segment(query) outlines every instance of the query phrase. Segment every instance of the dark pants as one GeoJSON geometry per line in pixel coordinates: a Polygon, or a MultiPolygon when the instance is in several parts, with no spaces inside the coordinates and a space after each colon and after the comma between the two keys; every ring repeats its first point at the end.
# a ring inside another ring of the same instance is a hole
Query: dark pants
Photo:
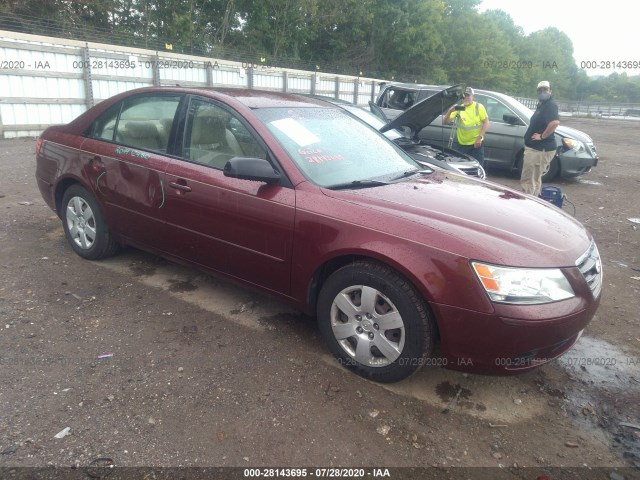
{"type": "Polygon", "coordinates": [[[461,145],[456,143],[454,146],[454,149],[460,152],[471,156],[477,160],[484,169],[484,150],[482,144],[479,148],[475,148],[474,145],[461,145]]]}

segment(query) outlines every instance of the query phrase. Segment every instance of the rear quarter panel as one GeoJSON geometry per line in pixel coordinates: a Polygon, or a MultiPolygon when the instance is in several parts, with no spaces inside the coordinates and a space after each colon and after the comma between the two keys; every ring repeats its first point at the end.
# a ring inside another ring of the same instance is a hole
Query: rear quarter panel
{"type": "Polygon", "coordinates": [[[88,177],[83,176],[83,168],[81,160],[81,152],[80,148],[83,138],[73,134],[67,133],[59,127],[51,127],[41,134],[42,144],[36,159],[36,177],[39,189],[48,206],[58,213],[56,199],[62,197],[59,188],[69,181],[82,183],[85,187],[89,187],[88,177]]]}

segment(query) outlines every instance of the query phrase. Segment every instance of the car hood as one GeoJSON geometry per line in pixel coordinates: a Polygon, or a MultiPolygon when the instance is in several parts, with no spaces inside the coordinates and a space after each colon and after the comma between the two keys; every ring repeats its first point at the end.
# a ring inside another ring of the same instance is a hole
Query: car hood
{"type": "Polygon", "coordinates": [[[440,170],[429,175],[417,176],[402,182],[359,190],[324,190],[326,195],[377,212],[373,215],[358,215],[358,222],[364,222],[368,228],[376,229],[463,257],[501,265],[532,267],[572,267],[590,245],[591,237],[581,224],[558,208],[549,203],[490,182],[478,180],[462,175],[451,175],[440,170]]]}
{"type": "Polygon", "coordinates": [[[567,126],[560,125],[556,128],[556,132],[563,137],[569,137],[583,142],[584,143],[593,143],[591,137],[584,132],[567,126]]]}
{"type": "Polygon", "coordinates": [[[381,132],[402,127],[409,127],[412,133],[412,137],[416,136],[418,132],[433,122],[436,118],[462,98],[463,89],[461,83],[443,90],[417,103],[405,111],[386,125],[380,129],[381,132]]]}

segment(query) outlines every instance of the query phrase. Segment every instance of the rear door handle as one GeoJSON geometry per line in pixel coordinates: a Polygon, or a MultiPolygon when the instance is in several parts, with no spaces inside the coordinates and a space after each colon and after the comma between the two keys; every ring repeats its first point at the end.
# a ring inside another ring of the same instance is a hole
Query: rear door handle
{"type": "Polygon", "coordinates": [[[185,181],[181,179],[175,182],[170,182],[169,184],[171,187],[176,189],[185,193],[190,192],[192,191],[191,187],[187,186],[185,181]]]}

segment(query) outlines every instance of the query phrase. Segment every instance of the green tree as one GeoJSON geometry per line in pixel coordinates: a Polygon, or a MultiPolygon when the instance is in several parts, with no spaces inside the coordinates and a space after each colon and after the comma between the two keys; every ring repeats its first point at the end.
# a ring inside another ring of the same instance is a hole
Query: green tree
{"type": "Polygon", "coordinates": [[[270,55],[272,60],[276,60],[282,57],[289,57],[298,58],[300,47],[313,35],[313,31],[309,27],[319,10],[319,0],[238,0],[238,15],[242,25],[237,43],[253,52],[270,55]]]}
{"type": "Polygon", "coordinates": [[[555,95],[559,98],[573,98],[575,94],[575,82],[578,72],[573,55],[573,45],[567,35],[555,28],[548,28],[533,33],[526,37],[519,52],[519,57],[532,63],[534,68],[525,70],[522,75],[521,82],[517,93],[526,96],[532,95],[538,82],[542,80],[550,81],[555,95]]]}
{"type": "Polygon", "coordinates": [[[448,74],[449,83],[463,83],[479,88],[484,88],[496,90],[509,90],[513,88],[515,77],[515,70],[509,67],[517,58],[508,36],[500,27],[500,21],[496,20],[496,15],[481,15],[476,10],[478,0],[448,0],[446,4],[446,15],[443,24],[442,35],[445,48],[445,57],[442,67],[448,74]]]}
{"type": "Polygon", "coordinates": [[[304,43],[300,47],[300,56],[319,66],[321,70],[337,67],[343,72],[355,74],[364,69],[370,72],[376,68],[374,51],[371,41],[371,34],[374,16],[373,0],[328,0],[323,3],[323,9],[315,15],[308,26],[312,30],[304,43]],[[345,10],[351,13],[345,16],[345,10]]]}
{"type": "Polygon", "coordinates": [[[444,15],[444,6],[441,1],[431,0],[401,0],[397,1],[377,0],[374,4],[374,16],[370,38],[370,45],[374,52],[377,69],[390,75],[407,80],[440,82],[446,79],[445,69],[441,66],[445,51],[440,31],[444,15]]]}

